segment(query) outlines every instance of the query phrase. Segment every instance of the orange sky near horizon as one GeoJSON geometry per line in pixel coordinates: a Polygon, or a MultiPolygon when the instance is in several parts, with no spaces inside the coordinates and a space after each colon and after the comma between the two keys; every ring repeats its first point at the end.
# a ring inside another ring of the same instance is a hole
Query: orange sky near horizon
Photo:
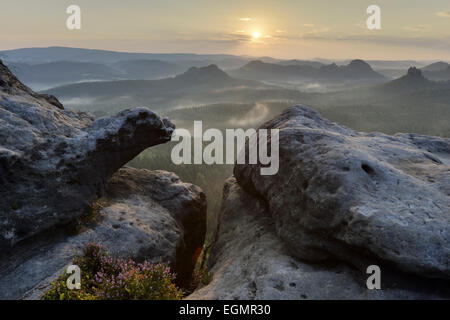
{"type": "Polygon", "coordinates": [[[101,0],[97,1],[79,0],[72,1],[50,0],[33,1],[18,0],[2,4],[0,24],[0,50],[41,46],[68,46],[122,51],[149,52],[225,53],[229,54],[303,59],[318,58],[343,59],[353,58],[374,59],[416,59],[431,60],[435,59],[450,60],[450,4],[449,0],[415,1],[400,0],[394,1],[385,0],[367,1],[361,0],[325,1],[300,0],[258,1],[250,0],[245,2],[233,0],[218,2],[202,0],[184,1],[176,0],[156,1],[130,0],[126,2],[117,0],[101,0]],[[66,8],[73,3],[81,7],[82,30],[68,30],[65,25],[67,17],[66,8]],[[367,7],[372,4],[380,5],[382,26],[381,30],[368,30],[366,26],[367,7]]]}

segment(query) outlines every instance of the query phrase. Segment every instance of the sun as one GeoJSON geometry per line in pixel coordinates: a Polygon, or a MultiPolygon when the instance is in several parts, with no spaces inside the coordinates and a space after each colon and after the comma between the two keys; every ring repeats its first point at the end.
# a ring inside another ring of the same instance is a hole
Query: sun
{"type": "Polygon", "coordinates": [[[260,33],[256,31],[252,34],[253,39],[258,39],[260,37],[260,33]]]}

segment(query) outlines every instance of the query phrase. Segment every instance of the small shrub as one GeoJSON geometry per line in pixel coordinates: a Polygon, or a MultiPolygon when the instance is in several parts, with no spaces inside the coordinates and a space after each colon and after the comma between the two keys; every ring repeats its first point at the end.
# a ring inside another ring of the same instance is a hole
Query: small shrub
{"type": "Polygon", "coordinates": [[[69,226],[69,232],[76,235],[81,233],[85,230],[86,226],[88,226],[93,223],[99,218],[101,206],[97,203],[88,207],[88,208],[84,214],[73,221],[72,222],[69,226]]]}
{"type": "Polygon", "coordinates": [[[207,263],[209,259],[211,243],[209,245],[205,244],[193,272],[192,282],[191,285],[190,292],[192,292],[196,289],[199,289],[207,285],[211,282],[212,278],[212,274],[208,271],[207,263]]]}
{"type": "Polygon", "coordinates": [[[105,248],[97,244],[91,243],[86,245],[81,256],[75,257],[73,263],[79,266],[81,271],[81,290],[71,290],[67,288],[66,281],[70,275],[63,274],[54,282],[49,290],[43,295],[42,299],[47,300],[163,300],[175,300],[182,299],[183,295],[182,291],[176,287],[174,283],[175,277],[168,266],[162,263],[152,264],[146,261],[142,263],[137,263],[130,259],[128,260],[110,256],[105,248]]]}
{"type": "Polygon", "coordinates": [[[199,289],[207,285],[211,282],[212,278],[212,274],[211,274],[206,266],[202,266],[201,268],[197,268],[194,270],[193,279],[193,292],[195,289],[199,289]]]}

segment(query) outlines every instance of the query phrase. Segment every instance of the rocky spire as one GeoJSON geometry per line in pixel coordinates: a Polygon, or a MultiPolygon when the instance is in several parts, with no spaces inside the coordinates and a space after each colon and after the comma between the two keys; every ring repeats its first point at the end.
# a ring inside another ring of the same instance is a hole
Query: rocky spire
{"type": "Polygon", "coordinates": [[[423,77],[422,72],[419,68],[418,70],[415,66],[408,68],[407,76],[416,77],[423,77]]]}

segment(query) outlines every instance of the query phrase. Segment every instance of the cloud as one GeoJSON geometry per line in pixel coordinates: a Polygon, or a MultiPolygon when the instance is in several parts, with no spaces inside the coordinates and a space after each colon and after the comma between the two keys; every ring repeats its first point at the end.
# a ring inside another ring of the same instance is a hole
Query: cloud
{"type": "Polygon", "coordinates": [[[361,43],[376,44],[387,46],[424,48],[432,48],[444,50],[450,50],[450,37],[419,37],[415,36],[411,37],[383,36],[375,35],[359,34],[339,36],[325,33],[321,34],[307,33],[299,37],[299,39],[321,41],[357,42],[361,43]]]}
{"type": "Polygon", "coordinates": [[[436,15],[440,17],[449,18],[450,18],[450,11],[440,11],[442,12],[437,12],[436,15]]]}
{"type": "Polygon", "coordinates": [[[314,24],[309,24],[307,23],[302,25],[305,27],[309,27],[307,28],[314,27],[314,24]]]}
{"type": "Polygon", "coordinates": [[[321,37],[321,35],[325,35],[329,34],[330,28],[326,26],[318,26],[311,30],[312,29],[310,29],[302,35],[305,37],[321,37]]]}
{"type": "Polygon", "coordinates": [[[365,19],[364,21],[360,21],[355,24],[356,27],[360,29],[364,29],[367,30],[367,25],[365,19]]]}
{"type": "Polygon", "coordinates": [[[221,34],[217,34],[216,38],[217,38],[224,41],[243,42],[247,42],[252,40],[252,36],[248,34],[240,32],[242,30],[239,30],[239,31],[235,33],[221,34]]]}
{"type": "Polygon", "coordinates": [[[252,20],[251,18],[246,17],[244,18],[239,18],[240,21],[248,22],[252,20]]]}
{"type": "Polygon", "coordinates": [[[411,31],[415,32],[422,31],[426,30],[430,28],[430,26],[428,25],[420,24],[422,25],[405,26],[402,29],[404,30],[411,31]]]}

